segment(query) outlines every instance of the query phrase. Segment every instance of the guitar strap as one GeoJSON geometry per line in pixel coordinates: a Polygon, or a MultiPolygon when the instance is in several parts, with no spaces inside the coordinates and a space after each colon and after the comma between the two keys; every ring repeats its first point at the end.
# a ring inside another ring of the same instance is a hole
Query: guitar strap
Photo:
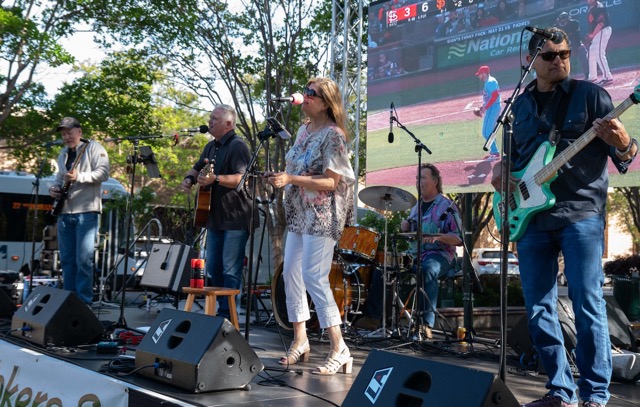
{"type": "Polygon", "coordinates": [[[555,140],[548,140],[553,144],[551,145],[556,145],[559,140],[561,136],[561,130],[563,126],[568,108],[569,103],[577,82],[573,79],[569,79],[569,88],[567,93],[563,92],[557,108],[557,110],[554,119],[554,126],[556,130],[555,140]]]}

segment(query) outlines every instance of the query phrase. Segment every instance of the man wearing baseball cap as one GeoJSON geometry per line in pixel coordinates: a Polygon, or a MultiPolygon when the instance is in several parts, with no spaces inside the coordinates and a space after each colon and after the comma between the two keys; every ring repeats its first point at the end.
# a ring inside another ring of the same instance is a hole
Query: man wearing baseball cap
{"type": "Polygon", "coordinates": [[[109,159],[106,151],[100,143],[82,139],[82,126],[76,118],[66,117],[61,120],[56,129],[60,133],[65,146],[57,158],[58,168],[54,184],[48,192],[55,199],[53,212],[58,214],[57,228],[64,289],[76,293],[82,301],[91,306],[93,298],[94,251],[98,227],[98,218],[102,208],[101,191],[101,183],[109,179],[109,159]]]}
{"type": "MultiPolygon", "coordinates": [[[[482,130],[482,134],[485,140],[489,138],[496,124],[500,111],[500,103],[501,101],[499,89],[499,85],[496,79],[490,75],[490,66],[482,65],[475,74],[484,84],[483,93],[483,99],[482,106],[474,110],[474,114],[480,117],[484,116],[482,130]]],[[[490,154],[484,159],[494,160],[500,157],[498,148],[494,140],[491,144],[490,149],[490,154]]]]}

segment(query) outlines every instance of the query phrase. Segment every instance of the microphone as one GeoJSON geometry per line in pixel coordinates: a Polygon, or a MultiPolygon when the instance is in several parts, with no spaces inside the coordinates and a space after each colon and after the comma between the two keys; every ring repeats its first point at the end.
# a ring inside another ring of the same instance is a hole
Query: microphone
{"type": "Polygon", "coordinates": [[[561,44],[563,40],[562,35],[558,32],[552,32],[548,30],[540,28],[538,28],[530,26],[526,26],[525,29],[539,35],[540,36],[548,40],[550,40],[556,44],[561,44]]]}
{"type": "Polygon", "coordinates": [[[395,103],[391,102],[390,109],[389,129],[388,139],[388,143],[393,143],[394,141],[394,135],[392,131],[393,127],[393,122],[394,118],[393,116],[394,104],[395,103]]]}
{"type": "Polygon", "coordinates": [[[286,140],[290,139],[291,135],[278,120],[274,117],[269,117],[268,116],[267,121],[271,127],[273,132],[277,134],[281,139],[286,140]]]}
{"type": "Polygon", "coordinates": [[[203,133],[207,133],[209,129],[207,125],[202,125],[196,128],[188,128],[182,129],[178,132],[183,132],[194,133],[198,132],[203,133]]]}
{"type": "Polygon", "coordinates": [[[445,210],[440,217],[440,221],[443,221],[447,218],[447,214],[450,213],[454,213],[454,211],[452,207],[454,203],[453,199],[450,204],[445,210]]]}
{"type": "Polygon", "coordinates": [[[292,104],[293,105],[299,105],[303,103],[303,95],[299,93],[295,93],[287,97],[279,97],[270,99],[269,102],[288,102],[292,104]]]}
{"type": "Polygon", "coordinates": [[[64,144],[64,141],[61,139],[56,139],[58,140],[51,141],[41,144],[42,147],[50,147],[56,145],[60,145],[64,144]]]}

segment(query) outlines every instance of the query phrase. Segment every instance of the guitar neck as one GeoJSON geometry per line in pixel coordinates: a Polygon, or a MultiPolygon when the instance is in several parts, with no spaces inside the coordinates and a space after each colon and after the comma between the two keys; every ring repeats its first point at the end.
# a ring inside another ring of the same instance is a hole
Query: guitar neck
{"type": "MultiPolygon", "coordinates": [[[[560,169],[566,163],[592,141],[596,136],[595,130],[592,127],[587,131],[574,142],[552,159],[552,161],[535,174],[535,181],[539,186],[551,179],[560,169]]],[[[637,102],[631,95],[604,117],[604,119],[610,120],[618,117],[637,102]]]]}

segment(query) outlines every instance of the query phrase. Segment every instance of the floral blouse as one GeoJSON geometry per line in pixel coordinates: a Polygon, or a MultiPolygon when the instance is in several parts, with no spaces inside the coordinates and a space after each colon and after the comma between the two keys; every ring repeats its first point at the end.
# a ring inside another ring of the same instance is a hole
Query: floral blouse
{"type": "Polygon", "coordinates": [[[285,187],[285,211],[288,231],[304,234],[329,237],[339,242],[348,214],[352,212],[355,177],[350,161],[349,152],[345,137],[340,129],[334,124],[315,132],[307,132],[308,125],[301,126],[297,134],[295,143],[286,156],[286,173],[293,175],[318,175],[330,170],[341,176],[337,188],[332,191],[311,190],[290,184],[285,187]]]}

